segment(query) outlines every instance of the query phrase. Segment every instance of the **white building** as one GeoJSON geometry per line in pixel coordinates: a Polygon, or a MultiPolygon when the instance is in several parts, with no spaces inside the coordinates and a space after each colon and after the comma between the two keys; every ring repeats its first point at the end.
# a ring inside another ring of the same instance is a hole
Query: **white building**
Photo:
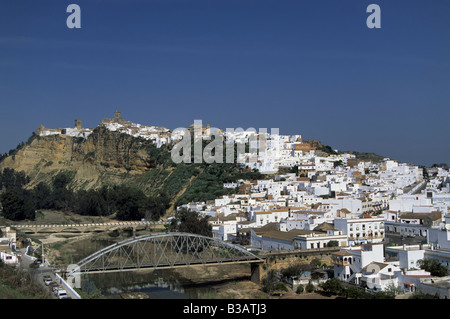
{"type": "Polygon", "coordinates": [[[376,291],[385,291],[391,287],[395,287],[395,288],[399,286],[399,280],[397,275],[396,277],[396,273],[402,273],[399,267],[395,265],[388,263],[372,262],[363,268],[360,281],[360,285],[369,289],[376,291]]]}
{"type": "Polygon", "coordinates": [[[252,211],[250,216],[250,220],[252,220],[256,222],[256,227],[261,227],[270,223],[278,223],[283,219],[284,219],[288,218],[290,214],[290,210],[287,208],[283,208],[285,209],[274,209],[266,211],[252,211]]]}
{"type": "Polygon", "coordinates": [[[237,232],[239,228],[239,223],[244,221],[245,218],[236,213],[234,213],[229,215],[216,217],[212,217],[208,219],[208,223],[212,225],[213,238],[217,238],[224,241],[232,241],[237,236],[237,232]]]}
{"type": "Polygon", "coordinates": [[[406,236],[421,236],[426,237],[430,227],[439,225],[442,219],[442,214],[438,211],[427,213],[399,212],[389,210],[384,212],[385,224],[386,231],[400,234],[406,236]]]}
{"type": "Polygon", "coordinates": [[[19,263],[18,256],[15,254],[14,253],[0,252],[0,258],[3,263],[10,265],[14,265],[18,263],[19,263]]]}
{"type": "Polygon", "coordinates": [[[350,219],[342,218],[334,218],[334,227],[337,229],[342,231],[342,233],[348,236],[348,245],[355,245],[363,243],[379,243],[383,241],[384,237],[384,219],[379,217],[374,217],[370,218],[354,218],[350,219]]]}
{"type": "Polygon", "coordinates": [[[344,249],[332,254],[332,260],[334,264],[334,277],[338,278],[342,281],[355,283],[356,284],[360,284],[360,280],[362,276],[362,269],[373,262],[384,263],[383,244],[364,244],[359,247],[351,247],[344,249]]]}
{"type": "Polygon", "coordinates": [[[334,241],[338,243],[338,247],[343,247],[347,246],[347,236],[342,234],[342,232],[334,229],[329,229],[326,233],[318,232],[312,232],[308,234],[299,235],[294,238],[294,246],[301,250],[304,250],[320,248],[327,248],[329,243],[334,241]]]}
{"type": "Polygon", "coordinates": [[[431,247],[428,245],[403,245],[401,246],[389,246],[385,248],[385,253],[391,255],[395,255],[399,262],[399,268],[407,270],[411,270],[420,269],[418,262],[419,260],[424,259],[425,249],[431,247]]]}

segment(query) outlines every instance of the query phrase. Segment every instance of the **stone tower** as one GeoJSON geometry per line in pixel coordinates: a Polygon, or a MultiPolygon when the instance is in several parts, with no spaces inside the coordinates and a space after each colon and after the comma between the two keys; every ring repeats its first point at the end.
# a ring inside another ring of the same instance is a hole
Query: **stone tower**
{"type": "Polygon", "coordinates": [[[114,112],[114,121],[116,122],[120,122],[121,120],[121,112],[119,110],[116,110],[115,114],[114,112]]]}
{"type": "Polygon", "coordinates": [[[75,128],[79,130],[81,130],[81,120],[77,120],[79,119],[75,120],[75,128]]]}

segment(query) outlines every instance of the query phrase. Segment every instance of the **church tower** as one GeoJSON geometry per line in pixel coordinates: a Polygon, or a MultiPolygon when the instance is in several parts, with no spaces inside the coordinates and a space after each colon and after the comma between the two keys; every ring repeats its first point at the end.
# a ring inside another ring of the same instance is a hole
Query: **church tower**
{"type": "Polygon", "coordinates": [[[121,112],[119,110],[116,110],[115,114],[114,112],[114,121],[116,122],[120,122],[121,120],[121,112]]]}

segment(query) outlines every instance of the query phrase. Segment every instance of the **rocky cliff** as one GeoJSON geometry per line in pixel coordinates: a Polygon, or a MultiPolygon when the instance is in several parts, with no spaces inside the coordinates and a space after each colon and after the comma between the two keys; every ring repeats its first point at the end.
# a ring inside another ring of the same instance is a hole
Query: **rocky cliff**
{"type": "Polygon", "coordinates": [[[99,187],[103,184],[114,184],[139,180],[141,175],[166,163],[171,154],[166,149],[157,149],[152,142],[125,134],[110,131],[103,127],[98,127],[87,139],[70,137],[65,135],[35,136],[28,141],[24,146],[13,155],[6,158],[0,163],[0,171],[7,167],[20,171],[24,171],[31,179],[30,188],[41,182],[49,183],[59,172],[64,171],[72,172],[74,178],[71,186],[75,188],[94,188],[99,187]]]}

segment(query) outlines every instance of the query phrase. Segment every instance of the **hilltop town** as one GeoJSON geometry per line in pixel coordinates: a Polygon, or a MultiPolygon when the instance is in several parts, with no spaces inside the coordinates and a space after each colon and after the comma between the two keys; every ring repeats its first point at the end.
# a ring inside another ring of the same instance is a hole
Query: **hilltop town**
{"type": "MultiPolygon", "coordinates": [[[[266,178],[255,180],[242,180],[222,185],[233,192],[210,201],[192,202],[178,206],[176,210],[187,209],[209,217],[214,237],[255,251],[270,252],[303,251],[336,248],[332,255],[333,265],[333,276],[344,282],[377,291],[399,287],[402,293],[420,290],[434,296],[448,299],[450,290],[450,277],[438,277],[420,267],[420,262],[427,259],[437,260],[442,266],[448,267],[450,259],[450,174],[448,168],[438,166],[426,168],[386,158],[377,162],[357,159],[351,152],[339,152],[333,149],[319,150],[313,145],[303,140],[301,135],[284,135],[244,131],[228,132],[220,131],[228,141],[252,144],[261,142],[260,136],[264,135],[265,146],[264,151],[239,153],[237,159],[240,166],[266,174],[266,178]]],[[[183,136],[167,128],[141,125],[124,120],[117,109],[112,119],[104,119],[99,126],[110,130],[153,141],[157,147],[179,141],[183,136]]],[[[39,136],[62,135],[87,139],[94,129],[82,128],[81,121],[76,120],[74,128],[48,129],[41,125],[35,133],[39,136]]],[[[211,129],[209,125],[202,128],[202,133],[207,134],[211,129]]]]}
{"type": "MultiPolygon", "coordinates": [[[[155,142],[155,144],[159,147],[164,144],[177,141],[173,137],[170,130],[166,128],[157,126],[147,126],[130,122],[122,118],[120,110],[115,110],[113,118],[104,118],[98,126],[105,127],[111,131],[116,131],[130,135],[134,137],[141,137],[155,142]]],[[[74,137],[86,138],[93,132],[94,128],[83,128],[82,125],[81,120],[76,119],[74,127],[64,128],[47,128],[43,125],[40,125],[36,130],[36,135],[40,136],[59,135],[64,135],[74,137]]]]}
{"type": "Polygon", "coordinates": [[[445,298],[449,297],[450,277],[436,278],[419,267],[418,260],[434,259],[447,268],[450,260],[450,218],[448,211],[450,200],[450,178],[448,170],[438,167],[425,169],[388,159],[378,164],[367,162],[353,163],[351,156],[331,156],[327,158],[317,157],[312,150],[296,158],[303,163],[295,167],[296,172],[276,175],[274,179],[241,182],[223,186],[240,189],[237,194],[218,198],[213,202],[188,203],[182,207],[210,216],[215,237],[236,243],[246,244],[255,249],[267,252],[325,249],[329,247],[339,247],[340,251],[333,254],[334,276],[345,282],[380,291],[400,286],[402,292],[422,291],[445,298]],[[386,246],[387,235],[400,241],[386,246]],[[407,239],[413,240],[414,245],[405,245],[407,239]],[[332,164],[339,161],[339,165],[332,164]]]}

